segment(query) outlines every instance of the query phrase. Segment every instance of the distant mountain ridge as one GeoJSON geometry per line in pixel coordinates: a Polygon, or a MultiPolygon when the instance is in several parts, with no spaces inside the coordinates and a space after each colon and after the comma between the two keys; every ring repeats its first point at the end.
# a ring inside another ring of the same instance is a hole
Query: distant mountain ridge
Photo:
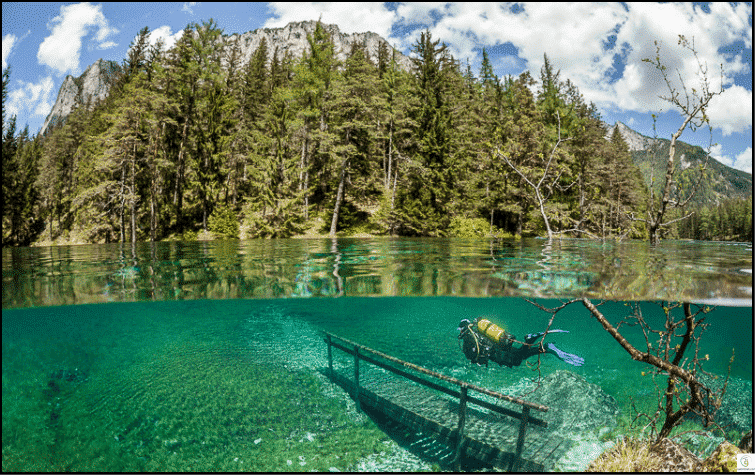
{"type": "MultiPolygon", "coordinates": [[[[677,140],[675,158],[678,169],[676,177],[683,195],[688,192],[699,176],[696,172],[702,164],[708,169],[708,177],[702,181],[691,202],[697,204],[717,204],[728,198],[744,198],[753,194],[752,174],[732,168],[707,155],[706,151],[701,147],[692,145],[677,140]]],[[[656,193],[660,194],[665,173],[670,144],[670,140],[661,138],[656,139],[643,135],[619,121],[613,126],[608,126],[608,139],[617,127],[627,145],[634,163],[640,168],[647,186],[654,186],[656,193]]]]}
{"type": "MultiPolygon", "coordinates": [[[[93,103],[106,97],[109,91],[109,84],[114,72],[120,68],[117,62],[100,59],[86,69],[82,75],[76,78],[68,75],[61,86],[55,103],[39,133],[44,134],[51,125],[62,123],[72,111],[91,98],[93,103]]],[[[279,60],[287,53],[293,58],[299,58],[309,50],[307,36],[314,33],[317,22],[313,21],[292,22],[281,28],[262,28],[241,34],[223,35],[219,39],[228,46],[238,40],[241,51],[241,67],[247,64],[264,37],[267,41],[268,61],[271,60],[277,47],[279,60]]],[[[337,58],[342,61],[346,59],[353,42],[363,42],[372,61],[376,61],[379,45],[385,43],[389,52],[394,49],[384,38],[372,32],[346,34],[341,32],[337,25],[322,24],[323,28],[329,33],[334,44],[337,58]]],[[[396,50],[396,60],[400,68],[407,70],[411,67],[411,59],[396,50]]]]}

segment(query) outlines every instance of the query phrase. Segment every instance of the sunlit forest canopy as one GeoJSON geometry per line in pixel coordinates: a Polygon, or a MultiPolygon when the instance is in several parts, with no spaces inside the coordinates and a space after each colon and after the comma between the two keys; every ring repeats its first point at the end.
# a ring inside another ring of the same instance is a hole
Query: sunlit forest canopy
{"type": "MultiPolygon", "coordinates": [[[[446,48],[425,31],[413,46],[410,69],[399,67],[394,51],[384,44],[372,57],[363,45],[353,43],[342,62],[326,29],[318,23],[303,57],[295,58],[262,41],[248,62],[242,62],[239,43],[222,39],[223,29],[212,20],[190,24],[172,49],[149,44],[147,27],[138,34],[121,65],[110,71],[110,94],[97,104],[83,104],[44,136],[30,136],[28,128],[18,133],[14,117],[3,117],[3,245],[156,241],[170,239],[283,237],[303,235],[498,236],[541,236],[546,232],[532,189],[494,151],[501,150],[520,171],[548,179],[546,210],[555,231],[574,230],[570,235],[646,239],[646,224],[632,218],[645,213],[650,186],[617,129],[608,131],[594,103],[587,103],[577,87],[546,59],[538,77],[526,72],[517,77],[496,77],[486,50],[478,73],[449,54],[446,48]]],[[[694,210],[694,217],[663,229],[669,238],[752,240],[751,188],[748,198],[689,202],[689,208],[672,210],[680,217],[694,210]]],[[[681,200],[694,191],[693,167],[680,171],[675,192],[681,200]]],[[[3,102],[10,73],[3,72],[3,102]]]]}

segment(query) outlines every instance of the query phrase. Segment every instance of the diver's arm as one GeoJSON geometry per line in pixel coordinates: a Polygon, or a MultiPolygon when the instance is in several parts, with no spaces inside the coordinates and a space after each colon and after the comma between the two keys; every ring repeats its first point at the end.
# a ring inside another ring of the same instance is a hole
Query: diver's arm
{"type": "MultiPolygon", "coordinates": [[[[537,333],[533,333],[526,335],[525,339],[525,343],[531,343],[535,340],[541,336],[545,335],[546,332],[541,332],[537,333]]],[[[548,333],[569,333],[569,331],[557,329],[552,329],[554,330],[548,330],[547,334],[548,333]]]]}

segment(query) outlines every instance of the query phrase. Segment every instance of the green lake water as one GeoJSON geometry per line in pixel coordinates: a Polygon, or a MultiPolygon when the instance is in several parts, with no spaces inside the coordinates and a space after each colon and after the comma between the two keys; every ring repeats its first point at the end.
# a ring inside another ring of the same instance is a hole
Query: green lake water
{"type": "MultiPolygon", "coordinates": [[[[576,240],[548,242],[433,239],[343,239],[171,243],[3,249],[2,374],[3,471],[189,471],[428,470],[443,464],[397,443],[396,436],[355,410],[353,400],[321,374],[328,362],[322,332],[329,332],[439,372],[511,395],[539,374],[528,367],[472,367],[459,348],[456,329],[461,319],[485,316],[518,336],[543,330],[551,317],[523,299],[527,297],[548,308],[570,298],[589,296],[614,325],[626,317],[636,303],[649,323],[659,329],[665,317],[659,302],[683,300],[711,307],[699,352],[710,356],[703,369],[717,376],[732,375],[725,404],[732,420],[752,412],[752,245],[746,244],[667,242],[656,248],[640,242],[610,243],[576,240]]],[[[585,358],[584,367],[573,367],[549,355],[543,356],[540,376],[568,369],[615,398],[620,411],[617,428],[610,433],[571,434],[576,446],[554,468],[580,471],[628,428],[633,415],[629,398],[644,411],[654,406],[657,392],[647,365],[633,361],[578,302],[558,313],[552,327],[570,331],[548,337],[563,350],[585,358]]],[[[631,343],[644,350],[644,338],[638,326],[620,329],[631,343]]],[[[686,427],[702,429],[695,420],[686,427]]]]}

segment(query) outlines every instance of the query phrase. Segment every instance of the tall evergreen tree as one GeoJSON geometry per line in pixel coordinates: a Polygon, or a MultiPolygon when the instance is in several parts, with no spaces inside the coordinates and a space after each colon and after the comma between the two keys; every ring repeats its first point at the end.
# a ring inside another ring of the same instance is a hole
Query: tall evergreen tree
{"type": "Polygon", "coordinates": [[[328,189],[326,180],[318,180],[319,186],[313,190],[309,180],[313,176],[329,176],[332,171],[334,135],[328,129],[329,120],[325,105],[327,101],[332,81],[337,75],[338,62],[335,55],[335,47],[328,33],[318,20],[313,34],[307,36],[309,51],[296,66],[293,86],[299,99],[301,123],[301,153],[299,186],[304,193],[304,199],[302,205],[305,219],[308,219],[310,199],[319,204],[325,202],[328,189]]]}
{"type": "Polygon", "coordinates": [[[201,66],[194,54],[194,45],[197,25],[189,24],[183,31],[182,35],[170,53],[166,62],[166,77],[165,92],[170,102],[179,105],[172,118],[176,125],[169,130],[167,138],[168,142],[169,159],[175,164],[175,170],[170,180],[172,187],[172,205],[174,209],[173,230],[177,233],[183,233],[187,224],[185,219],[184,200],[187,182],[187,158],[193,151],[193,143],[190,139],[190,129],[195,121],[199,79],[201,66]]]}
{"type": "Polygon", "coordinates": [[[192,163],[195,189],[199,196],[199,200],[202,230],[207,231],[207,220],[218,197],[220,184],[224,181],[221,166],[224,153],[222,149],[223,137],[229,134],[234,122],[233,113],[236,103],[225,87],[225,73],[220,66],[220,60],[223,55],[223,43],[217,40],[223,33],[212,18],[196,28],[196,33],[192,46],[192,53],[198,64],[200,72],[198,84],[197,117],[192,130],[195,144],[192,163]]]}
{"type": "Polygon", "coordinates": [[[448,103],[447,85],[446,76],[456,67],[447,53],[445,45],[439,46],[439,39],[433,42],[430,33],[427,31],[422,33],[419,40],[413,47],[416,57],[412,58],[415,77],[415,89],[418,100],[418,106],[414,113],[416,124],[415,132],[416,150],[408,172],[406,189],[402,190],[399,200],[401,209],[401,232],[406,234],[427,235],[443,235],[450,221],[448,209],[451,200],[453,182],[451,158],[451,136],[452,132],[451,113],[448,103]]]}
{"type": "Polygon", "coordinates": [[[350,181],[365,201],[379,189],[376,163],[372,159],[372,144],[376,139],[376,130],[374,125],[379,111],[378,101],[379,95],[375,94],[379,87],[379,78],[375,66],[369,61],[364,45],[354,43],[345,65],[343,76],[337,79],[328,105],[334,124],[331,131],[338,137],[334,152],[340,162],[337,172],[338,182],[330,229],[330,237],[335,236],[338,225],[342,204],[344,200],[347,177],[351,177],[350,181]]]}

